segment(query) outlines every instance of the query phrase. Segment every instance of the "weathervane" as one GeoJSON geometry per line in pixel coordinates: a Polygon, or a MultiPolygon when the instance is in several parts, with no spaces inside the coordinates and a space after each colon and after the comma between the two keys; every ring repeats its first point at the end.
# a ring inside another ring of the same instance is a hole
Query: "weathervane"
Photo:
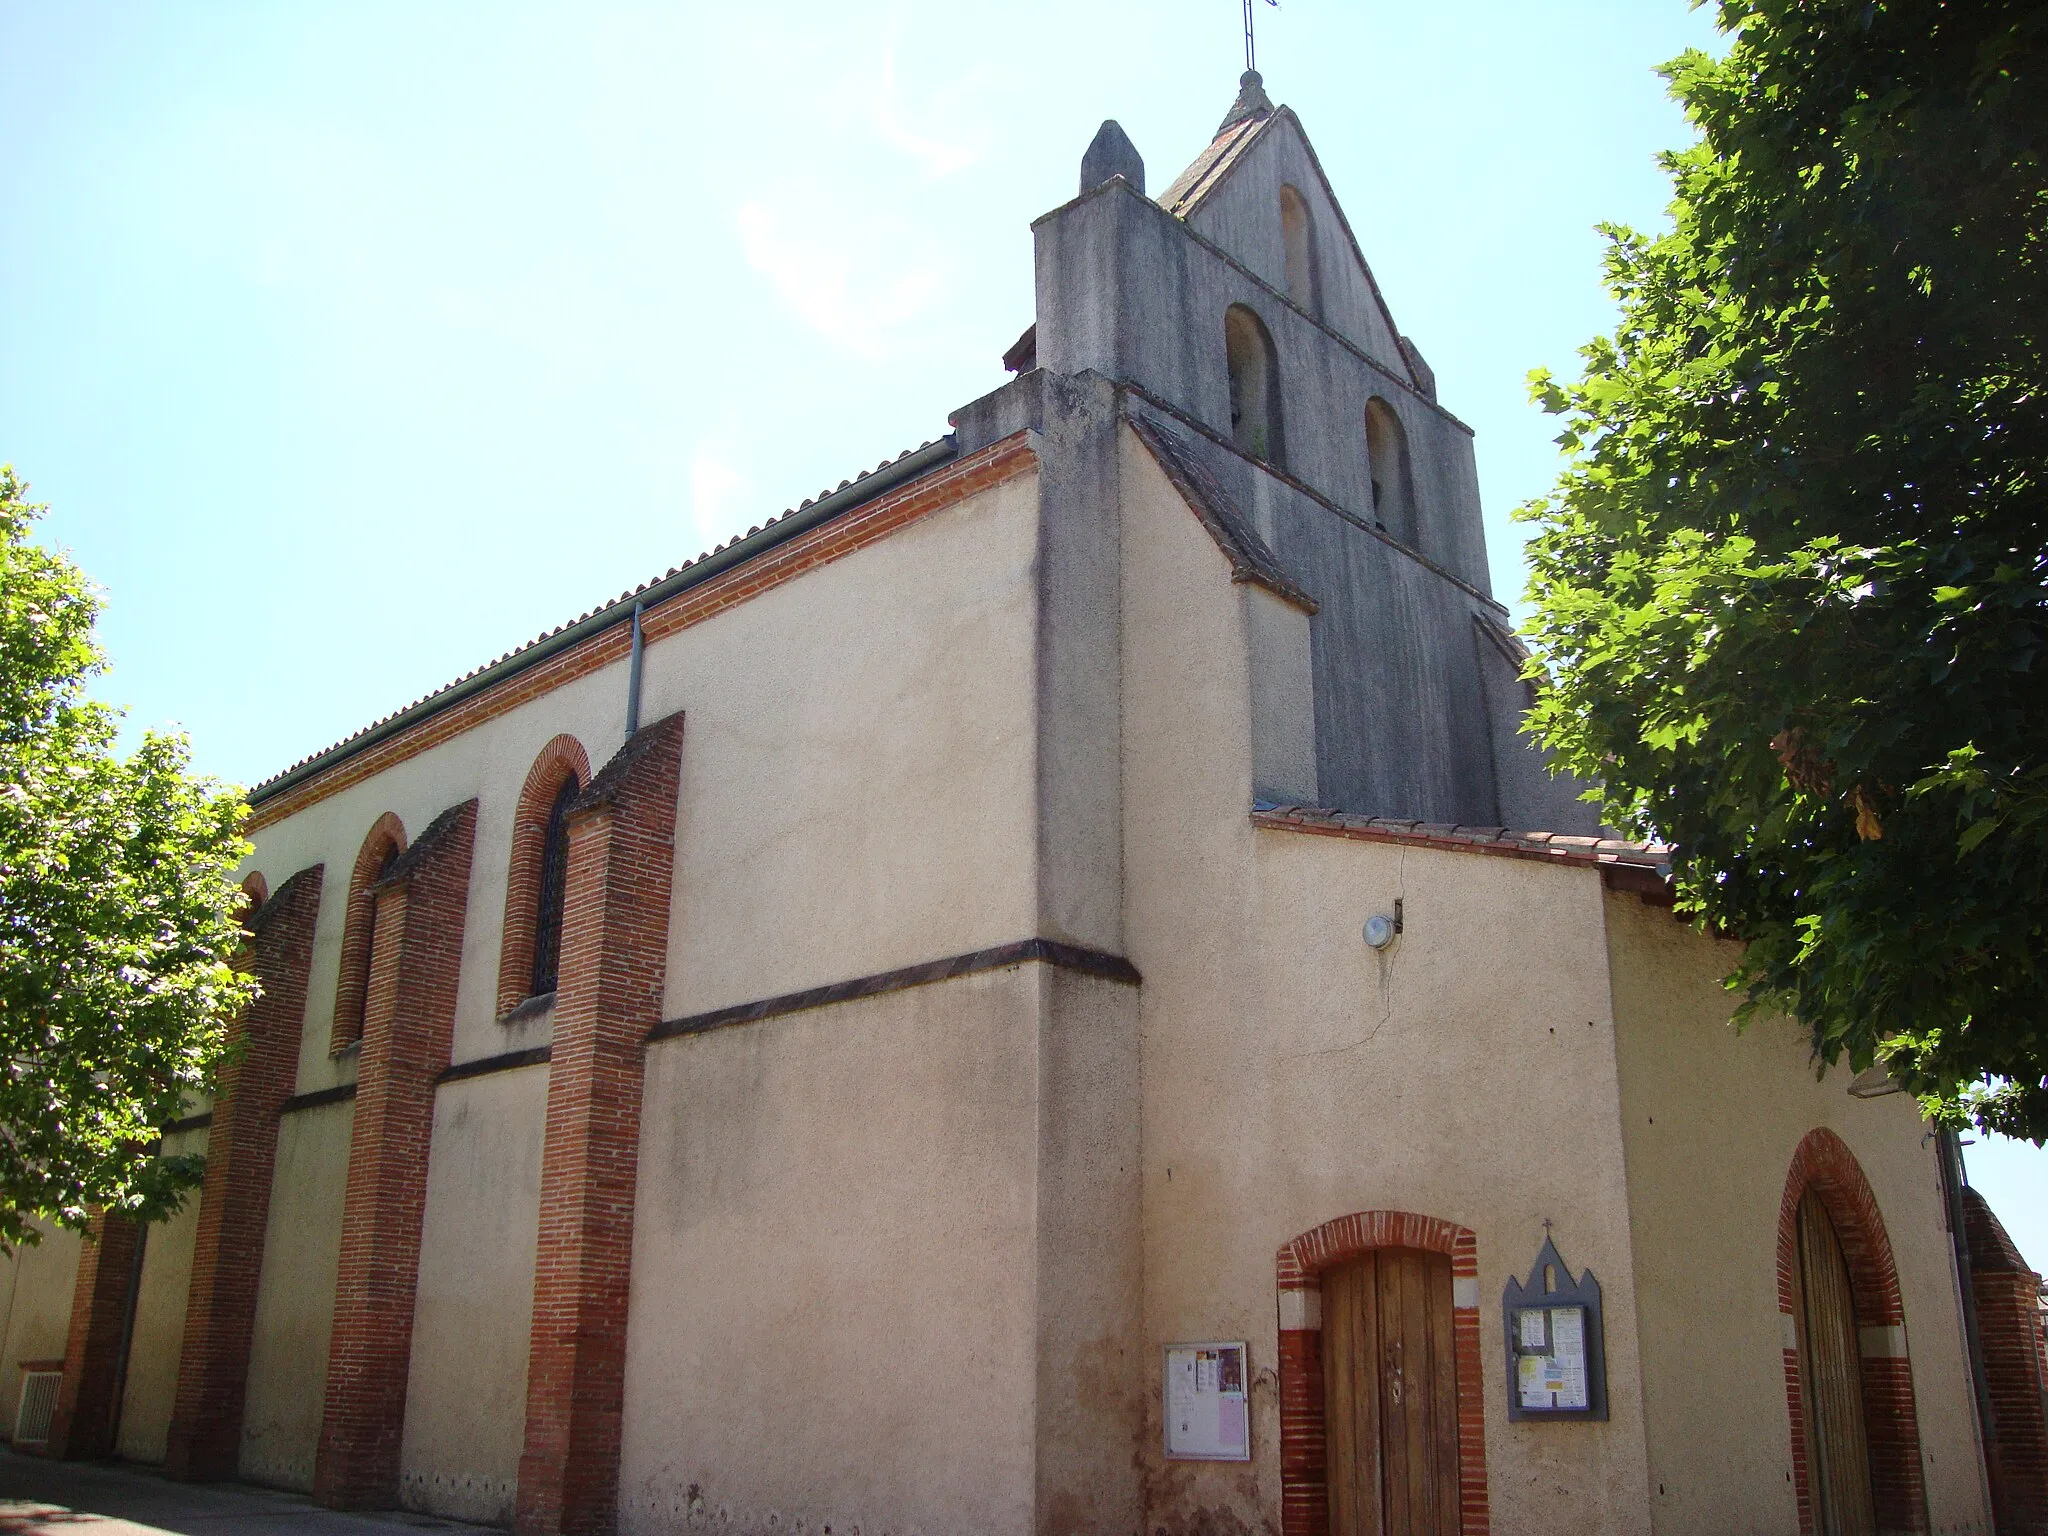
{"type": "MultiPolygon", "coordinates": [[[[1255,52],[1254,19],[1256,0],[1243,0],[1243,13],[1246,68],[1247,72],[1256,72],[1255,52]]],[[[1277,8],[1280,0],[1265,0],[1266,3],[1277,8]]]]}

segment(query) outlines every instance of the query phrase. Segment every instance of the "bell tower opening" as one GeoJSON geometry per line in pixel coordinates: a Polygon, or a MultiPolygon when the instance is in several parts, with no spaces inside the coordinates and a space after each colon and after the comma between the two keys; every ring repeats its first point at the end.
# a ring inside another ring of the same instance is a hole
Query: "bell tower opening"
{"type": "Polygon", "coordinates": [[[1276,353],[1267,329],[1257,315],[1245,305],[1231,305],[1225,316],[1226,359],[1228,368],[1232,441],[1241,451],[1278,467],[1285,467],[1276,353]]]}

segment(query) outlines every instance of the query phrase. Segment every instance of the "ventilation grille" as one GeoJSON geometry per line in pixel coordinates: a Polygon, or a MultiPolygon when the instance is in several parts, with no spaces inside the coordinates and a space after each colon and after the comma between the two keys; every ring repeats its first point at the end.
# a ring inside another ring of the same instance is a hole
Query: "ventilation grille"
{"type": "Polygon", "coordinates": [[[47,1443],[62,1380],[62,1371],[29,1371],[24,1373],[21,1394],[13,1439],[17,1446],[47,1443]]]}

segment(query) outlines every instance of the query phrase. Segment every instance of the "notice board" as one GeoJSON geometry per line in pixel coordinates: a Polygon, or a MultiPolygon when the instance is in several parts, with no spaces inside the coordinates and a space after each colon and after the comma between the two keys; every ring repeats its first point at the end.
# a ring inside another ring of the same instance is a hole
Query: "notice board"
{"type": "Polygon", "coordinates": [[[1241,1341],[1174,1344],[1165,1347],[1163,1394],[1166,1456],[1173,1459],[1244,1461],[1250,1460],[1247,1345],[1241,1341]]]}

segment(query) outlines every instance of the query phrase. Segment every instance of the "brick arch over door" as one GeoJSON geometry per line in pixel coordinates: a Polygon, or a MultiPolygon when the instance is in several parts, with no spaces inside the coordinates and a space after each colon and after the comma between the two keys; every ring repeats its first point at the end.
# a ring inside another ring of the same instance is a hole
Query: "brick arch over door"
{"type": "Polygon", "coordinates": [[[1873,1191],[1852,1152],[1834,1131],[1818,1127],[1807,1134],[1794,1153],[1781,1204],[1776,1243],[1778,1301],[1783,1319],[1783,1366],[1789,1410],[1793,1471],[1800,1531],[1808,1536],[1817,1528],[1794,1319],[1798,1305],[1797,1215],[1802,1196],[1811,1189],[1826,1209],[1846,1259],[1859,1339],[1863,1398],[1875,1512],[1880,1532],[1919,1532],[1927,1530],[1923,1467],[1900,1287],[1894,1256],[1873,1191]]]}
{"type": "Polygon", "coordinates": [[[396,815],[387,811],[378,817],[359,848],[347,889],[341,961],[330,1034],[330,1052],[340,1052],[360,1039],[367,995],[374,925],[374,900],[372,888],[391,858],[404,852],[407,842],[404,826],[396,815]]]}
{"type": "Polygon", "coordinates": [[[1484,1452],[1483,1384],[1478,1315],[1476,1236],[1470,1229],[1440,1219],[1408,1212],[1379,1210],[1354,1213],[1327,1222],[1283,1244],[1277,1254],[1280,1358],[1280,1449],[1283,1536],[1326,1536],[1328,1525],[1326,1414],[1321,1341],[1322,1273],[1377,1249],[1404,1248],[1448,1255],[1453,1279],[1453,1344],[1456,1363],[1460,1523],[1461,1536],[1487,1536],[1490,1516],[1484,1452]]]}
{"type": "Polygon", "coordinates": [[[497,992],[497,1012],[501,1017],[528,999],[534,960],[544,843],[550,813],[565,780],[573,779],[580,788],[589,784],[591,775],[587,753],[576,737],[566,733],[555,736],[540,751],[528,773],[515,810],[497,992]]]}

